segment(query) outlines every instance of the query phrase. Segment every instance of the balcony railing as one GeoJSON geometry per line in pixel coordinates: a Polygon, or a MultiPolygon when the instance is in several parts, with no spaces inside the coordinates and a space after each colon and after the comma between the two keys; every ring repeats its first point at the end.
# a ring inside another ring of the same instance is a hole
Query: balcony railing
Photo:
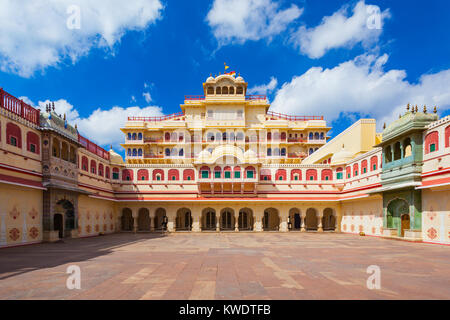
{"type": "Polygon", "coordinates": [[[144,142],[147,143],[157,143],[162,142],[164,141],[162,137],[160,138],[144,138],[144,142]]]}
{"type": "Polygon", "coordinates": [[[18,99],[0,88],[0,107],[7,110],[12,113],[19,116],[24,119],[29,121],[36,125],[40,125],[40,110],[34,108],[30,106],[21,100],[18,99]]]}
{"type": "MultiPolygon", "coordinates": [[[[265,95],[246,95],[245,98],[245,100],[251,101],[262,100],[267,100],[267,96],[265,95]]],[[[185,100],[188,101],[192,101],[205,100],[205,96],[203,95],[185,95],[185,100]]],[[[229,97],[229,95],[223,95],[224,98],[225,97],[229,97]]],[[[219,97],[222,96],[222,95],[219,95],[219,97]]],[[[233,96],[231,95],[231,97],[235,97],[233,96]]]]}
{"type": "Polygon", "coordinates": [[[105,150],[89,140],[80,135],[78,135],[78,139],[79,143],[85,147],[89,152],[93,153],[106,160],[109,160],[110,158],[110,153],[105,150]]]}
{"type": "Polygon", "coordinates": [[[301,138],[289,138],[286,140],[290,143],[303,143],[307,142],[307,139],[301,138]]]}
{"type": "Polygon", "coordinates": [[[300,121],[319,120],[324,120],[324,117],[322,116],[293,116],[275,112],[271,111],[268,111],[267,114],[269,117],[273,117],[284,120],[293,121],[300,121]]]}
{"type": "Polygon", "coordinates": [[[128,121],[133,121],[152,122],[158,122],[168,120],[182,120],[176,118],[180,118],[185,115],[184,114],[183,112],[178,112],[180,113],[176,113],[168,115],[163,116],[149,117],[140,117],[132,116],[128,117],[128,121]]]}

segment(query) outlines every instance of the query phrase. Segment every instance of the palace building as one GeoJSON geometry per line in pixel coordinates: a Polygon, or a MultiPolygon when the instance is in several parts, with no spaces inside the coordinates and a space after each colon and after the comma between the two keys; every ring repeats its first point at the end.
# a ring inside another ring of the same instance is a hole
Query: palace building
{"type": "Polygon", "coordinates": [[[168,232],[340,232],[435,243],[450,244],[450,116],[440,119],[435,111],[408,105],[405,113],[378,134],[375,119],[361,119],[332,139],[327,135],[330,129],[323,116],[292,116],[272,112],[267,97],[260,95],[247,95],[247,84],[241,76],[225,74],[205,80],[202,96],[185,96],[180,113],[159,117],[129,117],[123,129],[125,158],[112,150],[106,151],[85,137],[49,104],[44,111],[38,110],[0,89],[0,247],[37,243],[71,237],[86,237],[115,232],[153,232],[161,230],[163,218],[168,217],[168,232]]]}

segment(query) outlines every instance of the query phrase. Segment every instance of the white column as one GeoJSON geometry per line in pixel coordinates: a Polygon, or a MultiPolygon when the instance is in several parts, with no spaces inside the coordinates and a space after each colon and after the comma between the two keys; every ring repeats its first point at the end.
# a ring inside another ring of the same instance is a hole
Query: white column
{"type": "Polygon", "coordinates": [[[317,231],[319,232],[323,232],[322,219],[324,217],[319,215],[318,218],[318,227],[317,231]]]}
{"type": "Polygon", "coordinates": [[[306,232],[306,227],[305,223],[306,217],[306,212],[305,215],[301,215],[301,232],[306,232]]]}
{"type": "Polygon", "coordinates": [[[2,213],[1,212],[0,223],[0,246],[4,246],[7,244],[6,239],[6,212],[2,213]]]}

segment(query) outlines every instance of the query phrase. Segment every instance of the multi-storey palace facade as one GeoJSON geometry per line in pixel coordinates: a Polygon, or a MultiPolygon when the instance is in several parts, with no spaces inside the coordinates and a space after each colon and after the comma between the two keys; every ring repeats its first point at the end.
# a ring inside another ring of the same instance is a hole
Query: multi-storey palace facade
{"type": "Polygon", "coordinates": [[[151,232],[160,230],[167,216],[168,232],[342,232],[438,243],[450,243],[450,117],[439,119],[435,112],[413,106],[378,134],[374,119],[361,119],[331,140],[326,134],[330,129],[322,116],[290,116],[272,112],[265,96],[246,95],[247,84],[241,76],[221,75],[208,78],[203,85],[204,96],[186,96],[179,113],[162,117],[130,117],[123,128],[125,159],[112,150],[108,152],[85,138],[49,105],[45,111],[35,109],[0,89],[0,247],[13,246],[70,237],[85,237],[114,232],[151,232]]]}

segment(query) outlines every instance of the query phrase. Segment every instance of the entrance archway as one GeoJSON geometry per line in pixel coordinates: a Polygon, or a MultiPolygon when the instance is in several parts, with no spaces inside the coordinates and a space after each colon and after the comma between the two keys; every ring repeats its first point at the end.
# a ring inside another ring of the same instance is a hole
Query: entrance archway
{"type": "Polygon", "coordinates": [[[202,211],[202,230],[216,231],[216,213],[214,209],[210,208],[207,208],[202,211]]]}
{"type": "Polygon", "coordinates": [[[263,224],[263,230],[266,231],[277,231],[279,230],[279,226],[280,220],[278,210],[274,208],[269,208],[265,210],[264,209],[263,224]]]}
{"type": "MultiPolygon", "coordinates": [[[[75,213],[73,204],[67,200],[61,200],[56,203],[55,214],[61,214],[62,220],[61,225],[62,226],[58,225],[58,229],[54,229],[59,231],[60,238],[67,237],[71,236],[71,231],[76,228],[75,219],[75,213]]],[[[59,217],[57,223],[61,222],[59,217]]]]}
{"type": "Polygon", "coordinates": [[[239,231],[240,230],[252,230],[253,228],[253,213],[251,209],[247,208],[244,208],[239,211],[238,224],[239,231]]]}
{"type": "Polygon", "coordinates": [[[63,238],[64,236],[63,218],[62,214],[55,214],[54,216],[54,220],[53,222],[54,226],[54,230],[59,232],[59,238],[63,238]]]}
{"type": "Polygon", "coordinates": [[[124,208],[122,211],[122,216],[121,220],[122,224],[122,231],[133,231],[133,218],[131,209],[128,208],[124,208]]]}
{"type": "Polygon", "coordinates": [[[313,208],[308,208],[306,212],[306,216],[305,220],[306,230],[316,230],[318,229],[318,225],[317,210],[313,208]]]}
{"type": "Polygon", "coordinates": [[[157,230],[162,230],[162,227],[163,219],[166,215],[166,210],[163,208],[158,208],[155,213],[154,223],[156,231],[157,230]]]}
{"type": "Polygon", "coordinates": [[[176,222],[176,231],[191,231],[192,225],[192,218],[191,211],[186,208],[182,208],[177,211],[176,222]]]}
{"type": "Polygon", "coordinates": [[[410,218],[409,214],[403,214],[401,217],[401,236],[404,237],[404,234],[405,230],[409,230],[410,228],[410,218]]]}
{"type": "Polygon", "coordinates": [[[323,212],[322,223],[322,227],[324,231],[328,230],[329,231],[333,231],[335,230],[336,220],[333,209],[329,208],[326,208],[323,212]]]}
{"type": "Polygon", "coordinates": [[[145,208],[140,208],[138,214],[138,230],[141,231],[150,231],[150,217],[149,210],[145,208]]]}
{"type": "Polygon", "coordinates": [[[410,227],[410,223],[409,208],[408,202],[403,199],[397,198],[389,203],[387,207],[387,211],[386,222],[388,229],[398,229],[398,236],[403,236],[406,226],[410,227]],[[407,215],[409,217],[403,217],[407,215]]]}
{"type": "Polygon", "coordinates": [[[296,208],[292,208],[289,212],[289,220],[291,224],[291,230],[297,231],[301,230],[301,219],[300,210],[296,208]]]}
{"type": "Polygon", "coordinates": [[[234,210],[230,208],[226,208],[222,210],[221,209],[220,220],[220,229],[223,230],[234,230],[235,219],[234,216],[234,210]]]}

